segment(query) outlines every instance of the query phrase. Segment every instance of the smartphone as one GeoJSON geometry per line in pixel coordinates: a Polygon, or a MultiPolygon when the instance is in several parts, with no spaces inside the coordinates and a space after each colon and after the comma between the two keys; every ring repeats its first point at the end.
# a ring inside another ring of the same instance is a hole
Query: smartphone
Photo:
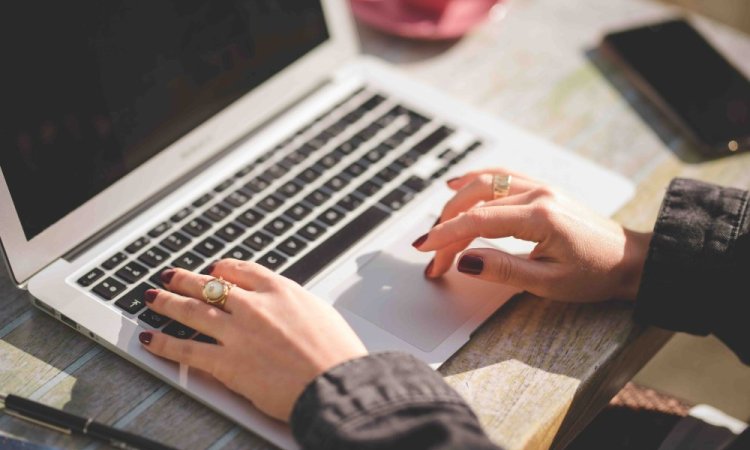
{"type": "Polygon", "coordinates": [[[750,82],[700,35],[690,24],[683,20],[674,20],[648,26],[607,34],[602,43],[603,54],[623,67],[627,75],[636,86],[683,129],[704,153],[712,157],[750,149],[750,82]]]}

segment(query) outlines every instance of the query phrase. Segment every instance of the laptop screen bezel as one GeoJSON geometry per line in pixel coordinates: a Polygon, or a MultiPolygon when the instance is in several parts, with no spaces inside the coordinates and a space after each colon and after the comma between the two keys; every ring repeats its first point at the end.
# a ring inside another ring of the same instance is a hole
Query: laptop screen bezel
{"type": "Polygon", "coordinates": [[[321,0],[329,35],[327,40],[259,86],[244,95],[107,188],[29,240],[25,236],[4,175],[0,168],[0,242],[14,282],[20,285],[25,283],[33,274],[82,243],[110,224],[171,184],[282,110],[326,80],[334,70],[357,55],[358,45],[356,34],[346,0],[321,0]],[[143,180],[153,180],[150,184],[143,180]]]}

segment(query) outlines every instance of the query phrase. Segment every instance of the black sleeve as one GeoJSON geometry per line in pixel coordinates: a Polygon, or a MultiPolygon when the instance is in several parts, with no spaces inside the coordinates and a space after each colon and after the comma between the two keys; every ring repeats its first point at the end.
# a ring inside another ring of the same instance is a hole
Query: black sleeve
{"type": "Polygon", "coordinates": [[[668,329],[702,335],[712,333],[732,349],[745,364],[750,364],[750,219],[748,210],[749,192],[738,189],[721,187],[693,180],[675,179],[671,184],[664,199],[655,228],[644,270],[635,309],[635,320],[668,329]]]}
{"type": "Polygon", "coordinates": [[[412,356],[400,353],[381,353],[346,362],[317,377],[305,390],[296,403],[290,421],[294,436],[303,448],[332,450],[347,449],[421,449],[437,450],[456,449],[499,450],[483,432],[475,415],[457,393],[445,383],[440,375],[412,356]]]}

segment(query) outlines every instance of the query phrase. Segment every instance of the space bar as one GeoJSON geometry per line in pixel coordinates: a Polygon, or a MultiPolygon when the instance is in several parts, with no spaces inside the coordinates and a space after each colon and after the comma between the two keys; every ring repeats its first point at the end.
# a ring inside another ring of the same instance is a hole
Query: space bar
{"type": "Polygon", "coordinates": [[[371,207],[304,256],[285,270],[280,274],[295,281],[303,285],[334,260],[338,256],[366,235],[391,215],[389,213],[376,207],[371,207]]]}

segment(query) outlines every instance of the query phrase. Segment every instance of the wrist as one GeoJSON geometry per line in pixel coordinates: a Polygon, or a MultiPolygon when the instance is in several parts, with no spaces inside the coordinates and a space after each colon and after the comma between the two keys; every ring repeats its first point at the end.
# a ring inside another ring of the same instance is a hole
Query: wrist
{"type": "Polygon", "coordinates": [[[617,298],[620,299],[634,301],[636,298],[639,290],[644,267],[653,233],[651,232],[638,232],[624,228],[626,238],[625,247],[625,252],[623,260],[623,273],[617,298]]]}

